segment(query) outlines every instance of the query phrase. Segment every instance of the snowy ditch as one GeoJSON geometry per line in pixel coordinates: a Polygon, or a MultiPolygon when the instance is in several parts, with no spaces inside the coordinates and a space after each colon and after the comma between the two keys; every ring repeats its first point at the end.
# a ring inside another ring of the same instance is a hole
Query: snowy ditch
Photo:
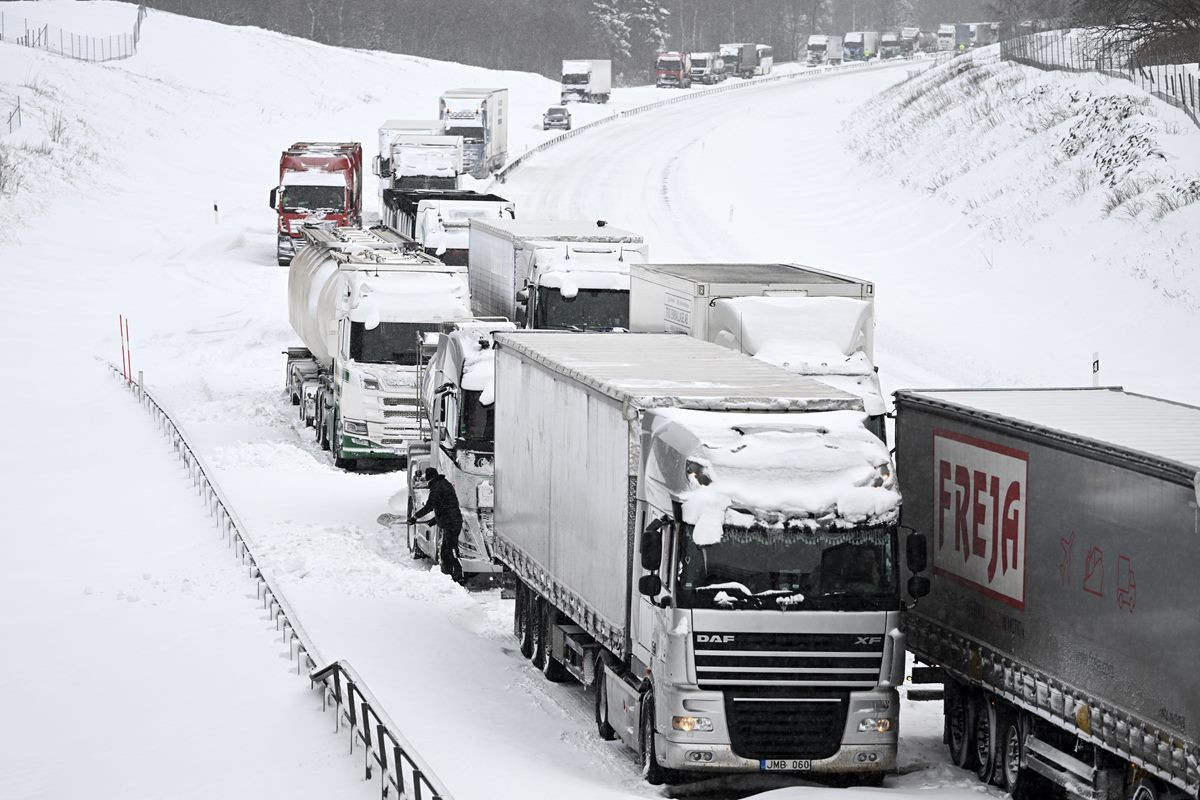
{"type": "Polygon", "coordinates": [[[432,800],[452,800],[452,795],[415,750],[350,663],[344,660],[326,662],[302,625],[296,612],[278,585],[259,565],[259,548],[253,541],[201,456],[177,422],[148,389],[123,377],[119,368],[110,365],[111,371],[138,400],[170,442],[228,547],[256,582],[256,595],[288,646],[289,657],[295,662],[297,675],[307,674],[312,688],[321,687],[323,710],[330,703],[334,704],[337,729],[345,721],[349,726],[351,753],[357,741],[363,746],[365,780],[373,780],[375,767],[379,768],[382,794],[386,797],[390,787],[396,789],[400,797],[428,797],[432,800]]]}

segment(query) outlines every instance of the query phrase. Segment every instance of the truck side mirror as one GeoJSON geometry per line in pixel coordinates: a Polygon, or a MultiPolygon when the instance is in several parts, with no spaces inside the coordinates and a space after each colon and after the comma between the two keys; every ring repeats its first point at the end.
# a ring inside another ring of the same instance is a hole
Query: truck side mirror
{"type": "Polygon", "coordinates": [[[642,595],[650,597],[656,597],[662,592],[662,582],[659,576],[655,574],[650,574],[640,577],[638,584],[638,590],[642,595]]]}
{"type": "Polygon", "coordinates": [[[927,596],[930,592],[931,588],[931,584],[928,577],[917,575],[910,577],[907,583],[907,590],[909,595],[915,599],[927,596]]]}
{"type": "Polygon", "coordinates": [[[277,202],[278,188],[271,188],[269,195],[269,200],[270,208],[275,209],[277,208],[277,202]]]}
{"type": "Polygon", "coordinates": [[[913,531],[908,536],[906,542],[906,562],[911,573],[918,574],[923,572],[927,569],[928,553],[928,544],[926,534],[913,531]]]}
{"type": "Polygon", "coordinates": [[[656,519],[646,526],[642,534],[640,555],[642,568],[652,572],[656,571],[660,568],[662,559],[662,531],[663,523],[662,519],[656,519]]]}

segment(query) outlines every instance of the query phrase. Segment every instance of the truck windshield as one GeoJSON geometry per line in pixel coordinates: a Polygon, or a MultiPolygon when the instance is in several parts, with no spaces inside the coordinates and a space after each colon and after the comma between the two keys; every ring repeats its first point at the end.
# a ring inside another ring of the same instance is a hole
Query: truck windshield
{"type": "Polygon", "coordinates": [[[842,530],[797,528],[727,527],[720,543],[700,547],[693,542],[690,525],[682,528],[677,586],[678,606],[698,608],[756,608],[790,610],[893,610],[899,607],[898,572],[895,557],[896,528],[889,526],[842,530]]]}
{"type": "Polygon", "coordinates": [[[284,185],[282,193],[282,206],[284,211],[291,212],[314,211],[320,210],[324,211],[339,210],[343,209],[345,201],[345,188],[337,186],[319,185],[314,186],[304,185],[284,185]]]}
{"type": "Polygon", "coordinates": [[[820,52],[824,52],[826,49],[826,43],[811,43],[807,46],[809,51],[820,52]]]}
{"type": "Polygon", "coordinates": [[[675,71],[681,69],[681,62],[677,60],[660,60],[658,63],[657,68],[661,70],[675,71]]]}
{"type": "Polygon", "coordinates": [[[585,85],[589,82],[590,76],[588,73],[571,73],[569,74],[564,74],[562,78],[562,85],[585,85]]]}
{"type": "Polygon", "coordinates": [[[708,66],[708,58],[697,58],[693,57],[692,62],[691,61],[693,69],[698,68],[702,69],[708,66]]]}
{"type": "Polygon", "coordinates": [[[467,140],[483,141],[484,133],[483,128],[478,126],[467,126],[457,127],[447,128],[446,134],[450,136],[460,136],[467,140]]]}
{"type": "Polygon", "coordinates": [[[422,331],[437,327],[434,323],[381,322],[374,329],[367,329],[365,324],[360,322],[351,322],[349,358],[361,363],[392,364],[413,366],[418,363],[420,353],[419,340],[422,331]]]}
{"type": "Polygon", "coordinates": [[[597,289],[580,289],[574,297],[564,297],[558,288],[539,287],[533,327],[539,329],[611,330],[615,328],[629,328],[629,290],[597,289]]]}
{"type": "Polygon", "coordinates": [[[494,404],[484,405],[481,401],[482,391],[463,390],[463,407],[461,412],[459,438],[463,440],[467,449],[477,452],[492,452],[494,448],[494,404]]]}

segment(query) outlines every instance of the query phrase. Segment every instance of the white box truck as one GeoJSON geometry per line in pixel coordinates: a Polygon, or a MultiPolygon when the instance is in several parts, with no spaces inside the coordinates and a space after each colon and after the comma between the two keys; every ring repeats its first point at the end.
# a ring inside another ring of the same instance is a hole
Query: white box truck
{"type": "Polygon", "coordinates": [[[649,250],[641,235],[597,221],[531,220],[476,220],[470,222],[469,272],[476,316],[509,318],[524,328],[552,328],[587,330],[629,328],[629,267],[645,261],[649,250]]]}
{"type": "Polygon", "coordinates": [[[509,102],[507,88],[464,88],[445,91],[439,100],[439,118],[445,123],[447,136],[462,136],[464,144],[464,169],[475,178],[484,178],[502,167],[507,159],[509,102]]]}
{"type": "Polygon", "coordinates": [[[564,105],[572,100],[591,103],[607,103],[611,94],[611,60],[594,60],[572,59],[562,61],[562,78],[561,101],[564,105]]]}
{"type": "Polygon", "coordinates": [[[634,264],[630,270],[630,330],[638,332],[678,332],[722,345],[840,388],[862,398],[869,417],[868,428],[885,440],[886,405],[874,363],[874,285],[870,282],[806,266],[785,264],[712,264],[634,264]]]}
{"type": "Polygon", "coordinates": [[[305,346],[286,349],[286,389],[305,423],[313,426],[322,449],[331,451],[337,467],[354,468],[360,460],[403,459],[406,445],[420,438],[417,385],[421,333],[438,330],[442,320],[470,316],[466,268],[446,265],[417,249],[415,242],[389,229],[330,228],[307,226],[302,231],[309,244],[291,262],[288,279],[288,306],[291,325],[305,346]]]}
{"type": "Polygon", "coordinates": [[[842,64],[843,48],[843,41],[841,36],[837,35],[816,34],[809,36],[806,53],[808,66],[829,65],[842,64]]]}
{"type": "Polygon", "coordinates": [[[879,33],[871,31],[846,32],[843,41],[843,59],[850,62],[859,61],[868,61],[879,56],[879,33]]]}
{"type": "Polygon", "coordinates": [[[551,681],[572,678],[592,688],[598,736],[622,741],[641,756],[643,774],[650,783],[673,782],[678,775],[731,772],[846,773],[874,783],[896,766],[898,686],[904,678],[905,637],[900,628],[899,497],[887,447],[865,429],[860,399],[710,343],[673,334],[525,332],[496,334],[495,544],[497,556],[518,578],[514,626],[521,650],[551,681]]]}

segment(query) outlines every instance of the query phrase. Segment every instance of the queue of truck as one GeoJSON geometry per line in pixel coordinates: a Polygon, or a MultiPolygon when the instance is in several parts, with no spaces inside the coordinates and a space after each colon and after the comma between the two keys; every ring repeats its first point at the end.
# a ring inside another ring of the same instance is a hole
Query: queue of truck
{"type": "MultiPolygon", "coordinates": [[[[514,593],[513,630],[520,652],[551,681],[576,681],[591,692],[597,735],[629,746],[651,784],[726,773],[834,775],[874,785],[897,768],[901,688],[943,702],[946,743],[953,763],[1014,796],[1194,800],[1200,793],[1200,673],[1194,668],[1200,624],[1200,409],[1112,389],[929,390],[896,392],[893,442],[875,360],[874,283],[799,264],[654,263],[644,236],[597,220],[526,220],[506,198],[460,188],[466,115],[457,129],[391,121],[380,129],[381,227],[361,228],[361,148],[354,144],[296,145],[284,153],[276,195],[281,262],[287,235],[289,317],[303,345],[286,350],[285,390],[303,423],[342,469],[377,464],[408,468],[401,514],[391,517],[415,558],[443,559],[440,529],[411,519],[429,493],[424,470],[431,466],[453,485],[463,516],[456,561],[468,578],[501,579],[514,593]]],[[[479,90],[480,116],[500,108],[495,90],[479,90]]]]}

